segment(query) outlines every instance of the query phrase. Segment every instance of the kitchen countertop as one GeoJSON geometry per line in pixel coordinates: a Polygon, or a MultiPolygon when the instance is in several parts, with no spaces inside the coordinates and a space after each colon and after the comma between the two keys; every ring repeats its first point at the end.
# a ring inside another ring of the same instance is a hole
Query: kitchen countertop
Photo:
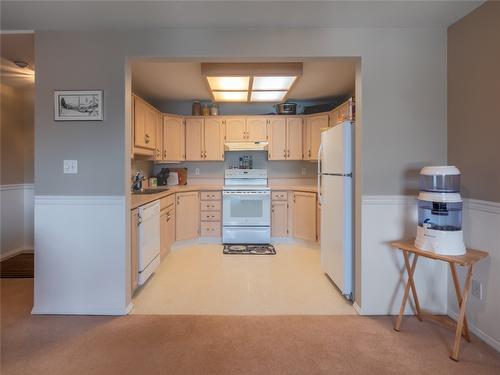
{"type": "MultiPolygon", "coordinates": [[[[134,209],[140,206],[176,193],[195,191],[213,191],[222,190],[223,186],[221,185],[191,185],[182,185],[172,186],[167,190],[154,194],[131,194],[131,209],[134,209]]],[[[270,188],[275,191],[294,191],[317,192],[317,187],[309,185],[299,186],[290,185],[285,186],[281,185],[271,185],[270,188]]]]}

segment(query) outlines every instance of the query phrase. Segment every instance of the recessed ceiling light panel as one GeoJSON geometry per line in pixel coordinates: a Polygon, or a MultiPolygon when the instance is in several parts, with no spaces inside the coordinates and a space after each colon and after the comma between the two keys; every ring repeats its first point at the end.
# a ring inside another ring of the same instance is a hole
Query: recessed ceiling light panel
{"type": "Polygon", "coordinates": [[[217,102],[246,102],[247,100],[248,95],[248,91],[213,91],[214,100],[217,102]]]}
{"type": "Polygon", "coordinates": [[[253,91],[251,94],[251,101],[254,102],[279,102],[283,101],[284,98],[287,92],[288,91],[253,91]]]}
{"type": "Polygon", "coordinates": [[[283,76],[281,77],[254,77],[253,86],[253,90],[289,90],[294,81],[295,81],[296,77],[292,76],[283,76]]]}
{"type": "Polygon", "coordinates": [[[239,77],[207,77],[208,82],[212,91],[237,91],[248,90],[250,77],[239,77]]]}

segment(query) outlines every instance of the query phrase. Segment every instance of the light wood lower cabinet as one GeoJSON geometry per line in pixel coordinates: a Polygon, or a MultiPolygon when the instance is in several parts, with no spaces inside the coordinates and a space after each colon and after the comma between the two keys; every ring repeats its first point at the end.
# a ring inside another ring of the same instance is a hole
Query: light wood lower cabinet
{"type": "Polygon", "coordinates": [[[131,293],[133,294],[136,289],[138,285],[138,209],[131,210],[131,219],[130,223],[131,227],[131,232],[130,230],[131,238],[130,236],[131,244],[130,246],[131,250],[130,266],[131,274],[131,293]]]}
{"type": "Polygon", "coordinates": [[[193,239],[197,238],[199,235],[199,223],[200,209],[199,192],[185,192],[176,194],[176,213],[175,220],[176,234],[175,239],[178,241],[193,239]]]}
{"type": "Polygon", "coordinates": [[[317,214],[316,211],[317,206],[316,197],[316,193],[304,192],[293,192],[293,229],[292,233],[295,238],[311,241],[316,241],[317,234],[316,229],[317,214]]]}
{"type": "Polygon", "coordinates": [[[160,221],[160,228],[161,232],[160,241],[160,258],[162,262],[170,251],[172,245],[175,241],[176,230],[175,221],[175,204],[173,204],[161,210],[160,221]]]}
{"type": "Polygon", "coordinates": [[[200,215],[200,237],[221,237],[221,210],[222,206],[221,199],[221,191],[202,191],[200,194],[201,198],[200,207],[201,208],[200,215]]]}
{"type": "Polygon", "coordinates": [[[271,237],[284,237],[288,236],[289,232],[288,227],[288,202],[285,200],[272,200],[271,217],[271,237]]]}

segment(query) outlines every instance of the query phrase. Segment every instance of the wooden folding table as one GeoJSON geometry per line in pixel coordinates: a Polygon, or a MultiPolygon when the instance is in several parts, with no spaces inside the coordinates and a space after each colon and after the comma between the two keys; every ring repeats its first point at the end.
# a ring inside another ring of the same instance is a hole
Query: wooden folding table
{"type": "MultiPolygon", "coordinates": [[[[408,275],[408,279],[405,288],[399,314],[394,327],[395,331],[399,331],[410,290],[411,290],[414,302],[417,318],[422,321],[423,316],[418,299],[415,285],[413,277],[415,270],[418,257],[423,257],[431,259],[444,261],[449,263],[457,298],[458,305],[460,310],[458,319],[456,323],[456,329],[455,338],[450,358],[458,362],[460,344],[462,335],[470,343],[470,338],[466,314],[466,307],[470,292],[473,270],[473,268],[476,263],[489,255],[486,251],[467,249],[465,255],[461,256],[452,256],[436,254],[436,253],[419,249],[415,247],[413,241],[397,241],[390,244],[393,248],[401,250],[403,253],[405,265],[408,275]],[[456,270],[456,265],[467,267],[467,274],[463,290],[463,295],[459,282],[456,270]],[[410,264],[411,253],[414,256],[410,264]]],[[[445,321],[433,316],[425,316],[445,324],[445,321]]],[[[455,324],[451,325],[455,328],[455,324]]]]}

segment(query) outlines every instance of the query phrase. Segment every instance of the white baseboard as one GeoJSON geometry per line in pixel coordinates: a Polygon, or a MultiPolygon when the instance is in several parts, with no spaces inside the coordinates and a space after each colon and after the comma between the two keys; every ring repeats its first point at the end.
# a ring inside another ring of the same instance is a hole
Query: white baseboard
{"type": "MultiPolygon", "coordinates": [[[[496,350],[500,352],[500,342],[487,334],[478,328],[477,326],[473,324],[468,320],[468,324],[469,330],[489,345],[496,349],[496,350]]],[[[448,311],[448,316],[457,322],[458,318],[458,314],[453,311],[448,311]]]]}
{"type": "Polygon", "coordinates": [[[96,309],[92,308],[88,309],[60,309],[62,310],[54,309],[46,309],[33,307],[31,314],[38,315],[87,315],[92,316],[96,315],[111,316],[116,316],[127,315],[131,312],[133,308],[133,304],[131,303],[122,309],[112,308],[96,309]]]}

